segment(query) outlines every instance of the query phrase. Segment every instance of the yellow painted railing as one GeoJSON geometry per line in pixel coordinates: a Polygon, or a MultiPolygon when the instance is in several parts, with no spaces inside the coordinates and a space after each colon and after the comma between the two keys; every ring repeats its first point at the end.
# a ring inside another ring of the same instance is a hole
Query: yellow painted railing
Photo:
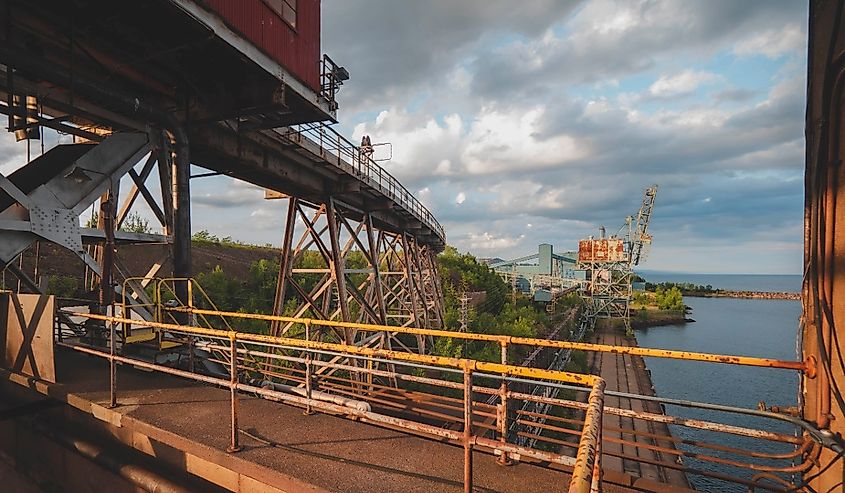
{"type": "Polygon", "coordinates": [[[815,361],[811,358],[804,362],[732,355],[724,355],[683,351],[625,346],[617,346],[510,336],[403,327],[302,318],[222,311],[183,307],[167,308],[173,311],[183,311],[199,314],[257,320],[305,324],[327,327],[341,328],[371,332],[389,332],[480,341],[495,342],[504,345],[520,345],[599,352],[604,352],[663,358],[697,361],[758,367],[765,367],[795,370],[805,372],[811,377],[815,372],[815,361]]]}
{"type": "MultiPolygon", "coordinates": [[[[70,346],[79,351],[109,359],[113,373],[116,362],[127,363],[180,376],[217,384],[228,384],[232,390],[232,451],[238,450],[237,407],[236,393],[239,389],[260,393],[262,389],[239,383],[237,373],[236,343],[259,343],[278,347],[331,352],[344,355],[384,358],[393,361],[432,365],[463,372],[465,427],[459,438],[451,431],[418,424],[407,426],[415,430],[430,431],[438,436],[461,440],[465,449],[465,491],[472,491],[472,449],[475,444],[491,448],[502,454],[513,453],[547,459],[574,467],[569,488],[569,493],[587,493],[601,490],[600,450],[601,446],[601,423],[604,407],[604,392],[605,382],[600,376],[518,366],[467,359],[428,355],[266,335],[214,329],[78,312],[66,312],[68,316],[80,317],[107,322],[113,329],[119,324],[129,324],[196,337],[206,337],[229,340],[231,350],[231,382],[125,357],[82,346],[70,346]],[[472,435],[472,374],[477,371],[507,377],[526,378],[561,383],[575,384],[591,388],[586,417],[574,462],[563,461],[554,455],[472,435]]],[[[407,421],[363,411],[355,411],[374,421],[401,427],[407,421]]],[[[308,399],[308,405],[327,409],[333,406],[308,399]]],[[[204,310],[209,315],[221,315],[227,312],[204,310]]],[[[317,321],[306,320],[301,323],[318,325],[317,321]]],[[[116,391],[113,386],[111,390],[113,396],[116,391]]],[[[297,403],[295,398],[287,398],[297,403]]]]}

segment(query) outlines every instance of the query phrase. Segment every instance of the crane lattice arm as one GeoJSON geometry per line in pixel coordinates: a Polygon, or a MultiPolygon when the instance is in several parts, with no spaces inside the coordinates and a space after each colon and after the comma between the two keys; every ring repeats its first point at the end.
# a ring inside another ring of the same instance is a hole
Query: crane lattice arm
{"type": "Polygon", "coordinates": [[[631,264],[635,266],[646,256],[648,246],[652,243],[652,237],[648,232],[648,228],[654,206],[655,197],[658,189],[658,185],[653,185],[644,191],[642,204],[638,212],[635,222],[632,226],[631,239],[631,264]]]}

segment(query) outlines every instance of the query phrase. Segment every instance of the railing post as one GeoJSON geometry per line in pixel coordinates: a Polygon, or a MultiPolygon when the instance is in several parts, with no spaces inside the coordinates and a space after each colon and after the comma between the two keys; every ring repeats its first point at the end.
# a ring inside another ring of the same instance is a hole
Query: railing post
{"type": "Polygon", "coordinates": [[[341,154],[342,152],[341,147],[342,145],[340,136],[338,133],[337,138],[337,164],[339,168],[342,163],[342,162],[341,154]]]}
{"type": "Polygon", "coordinates": [[[162,308],[161,293],[161,280],[154,282],[153,302],[155,306],[155,322],[161,323],[164,321],[161,306],[162,308]]]}
{"type": "MultiPolygon", "coordinates": [[[[311,415],[315,414],[311,406],[313,382],[312,367],[312,355],[310,351],[306,350],[305,359],[305,378],[306,398],[307,400],[304,415],[311,415]]],[[[306,341],[310,341],[311,320],[305,320],[305,333],[306,341]]]]}
{"type": "MultiPolygon", "coordinates": [[[[499,441],[503,444],[507,442],[508,424],[507,425],[508,407],[508,383],[503,374],[499,390],[500,398],[500,404],[497,410],[497,426],[499,434],[499,441]]],[[[497,464],[502,465],[511,465],[512,462],[507,453],[503,450],[497,458],[497,464]]],[[[508,365],[507,341],[501,341],[501,364],[508,365]]]]}
{"type": "MultiPolygon", "coordinates": [[[[188,308],[193,310],[193,284],[192,279],[186,279],[187,293],[187,304],[188,308]]],[[[189,325],[194,325],[195,316],[192,310],[187,313],[185,323],[189,325]]]]}
{"type": "MultiPolygon", "coordinates": [[[[597,443],[596,448],[596,457],[593,466],[593,475],[591,479],[591,486],[590,493],[602,493],[603,489],[603,470],[601,465],[602,453],[602,441],[601,436],[597,443]]],[[[603,419],[603,415],[599,415],[599,430],[603,429],[601,423],[603,419]]]]}
{"type": "Polygon", "coordinates": [[[195,365],[194,344],[194,338],[192,335],[188,335],[188,369],[192,374],[195,370],[195,365]]]}
{"type": "Polygon", "coordinates": [[[473,459],[472,454],[473,450],[472,437],[472,419],[473,415],[472,404],[472,369],[465,365],[463,374],[464,386],[464,430],[463,435],[464,457],[464,493],[472,493],[473,487],[473,459]]]}
{"type": "MultiPolygon", "coordinates": [[[[125,279],[122,285],[121,294],[121,316],[125,319],[131,319],[131,314],[127,310],[126,296],[128,279],[125,279]]],[[[124,340],[125,341],[129,334],[131,327],[125,321],[120,324],[124,340]]]]}
{"type": "Polygon", "coordinates": [[[233,330],[230,334],[230,384],[231,406],[231,440],[226,452],[233,453],[241,450],[239,443],[238,418],[238,400],[237,396],[238,376],[237,350],[236,345],[236,334],[233,330]]]}
{"type": "MultiPolygon", "coordinates": [[[[109,408],[114,408],[117,406],[116,383],[116,362],[115,358],[116,352],[116,326],[113,319],[108,322],[110,330],[109,355],[110,388],[110,395],[109,408]]],[[[111,316],[115,317],[114,308],[114,304],[111,304],[111,316]]]]}
{"type": "Polygon", "coordinates": [[[601,458],[598,454],[602,437],[602,418],[605,381],[599,378],[594,384],[590,393],[581,436],[578,446],[575,463],[570,482],[569,493],[589,493],[596,478],[594,476],[596,470],[601,471],[600,466],[595,467],[595,460],[600,462],[601,458]]]}

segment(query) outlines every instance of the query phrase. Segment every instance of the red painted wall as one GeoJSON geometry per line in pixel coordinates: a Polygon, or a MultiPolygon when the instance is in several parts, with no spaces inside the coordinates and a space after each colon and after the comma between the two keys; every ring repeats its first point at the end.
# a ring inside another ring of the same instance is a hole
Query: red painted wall
{"type": "Polygon", "coordinates": [[[223,19],[230,27],[258,47],[283,66],[301,81],[317,92],[320,88],[320,0],[298,0],[296,29],[291,28],[279,15],[261,0],[203,0],[204,4],[223,19]]]}

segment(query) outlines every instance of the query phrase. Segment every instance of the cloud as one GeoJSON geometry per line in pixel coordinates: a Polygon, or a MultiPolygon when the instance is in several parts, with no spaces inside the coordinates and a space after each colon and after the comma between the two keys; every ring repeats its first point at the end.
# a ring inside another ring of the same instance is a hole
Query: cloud
{"type": "Polygon", "coordinates": [[[747,101],[754,97],[757,93],[752,90],[741,88],[727,88],[712,94],[713,99],[719,102],[742,102],[747,101]]]}
{"type": "Polygon", "coordinates": [[[771,59],[775,59],[788,54],[796,54],[806,50],[807,42],[807,37],[805,29],[797,23],[792,23],[777,29],[772,29],[757,33],[738,42],[733,51],[737,56],[746,56],[761,55],[771,59]]]}
{"type": "Polygon", "coordinates": [[[753,33],[792,21],[806,12],[806,6],[798,2],[776,1],[737,2],[730,0],[714,0],[706,2],[693,2],[678,0],[650,1],[595,0],[587,3],[570,18],[563,27],[531,40],[521,40],[503,47],[495,46],[475,56],[473,87],[476,92],[489,97],[502,97],[507,94],[520,96],[544,91],[553,92],[551,86],[560,82],[593,84],[606,79],[614,80],[651,70],[669,60],[709,57],[722,50],[731,49],[739,39],[753,33]]]}
{"type": "Polygon", "coordinates": [[[208,178],[195,186],[192,192],[192,202],[201,206],[218,209],[254,205],[258,205],[264,202],[264,189],[245,182],[223,178],[208,178]],[[219,190],[225,186],[224,192],[219,190]]]}
{"type": "MultiPolygon", "coordinates": [[[[368,132],[393,142],[396,152],[388,168],[407,184],[419,190],[420,198],[447,227],[450,242],[464,249],[492,248],[493,244],[513,253],[545,240],[572,247],[580,236],[593,234],[600,223],[613,230],[624,224],[625,216],[635,213],[643,187],[656,182],[662,185],[656,217],[668,228],[686,232],[691,237],[755,236],[786,216],[800,223],[800,188],[791,181],[801,170],[803,76],[794,75],[770,87],[762,101],[724,108],[709,106],[703,86],[693,91],[700,96],[676,108],[666,107],[650,112],[637,109],[639,103],[603,97],[589,100],[559,99],[554,106],[518,106],[499,102],[480,109],[472,120],[453,115],[439,119],[425,113],[396,109],[381,112],[375,122],[359,124],[356,133],[368,132]],[[489,214],[493,213],[500,223],[500,229],[490,229],[489,214]],[[706,197],[723,206],[701,209],[706,197]],[[770,174],[740,178],[738,172],[753,173],[763,171],[770,174]],[[765,183],[784,184],[783,188],[767,189],[765,183]],[[729,197],[720,190],[733,190],[737,195],[729,197]],[[519,232],[528,236],[518,242],[519,232]],[[751,210],[759,216],[744,216],[751,210]]],[[[662,237],[674,242],[674,232],[662,237]]]]}
{"type": "Polygon", "coordinates": [[[421,117],[401,108],[390,108],[380,112],[374,121],[356,125],[352,133],[354,141],[359,141],[363,135],[370,135],[378,142],[390,142],[393,147],[392,161],[382,164],[389,172],[401,179],[413,181],[421,176],[449,176],[455,173],[452,162],[456,158],[464,130],[464,122],[458,114],[450,114],[438,119],[432,116],[421,117]]]}
{"type": "Polygon", "coordinates": [[[513,236],[497,235],[485,232],[481,233],[469,233],[465,239],[465,243],[471,251],[479,251],[504,250],[516,246],[524,239],[525,235],[513,236]]]}
{"type": "Polygon", "coordinates": [[[450,70],[457,61],[472,54],[475,47],[488,43],[495,35],[507,35],[533,37],[543,32],[574,9],[580,2],[573,0],[534,0],[517,5],[509,0],[430,0],[423,2],[398,2],[394,0],[325,0],[323,4],[323,38],[325,49],[336,61],[349,69],[353,79],[344,88],[344,103],[357,107],[377,102],[385,96],[412,87],[420,87],[433,76],[461,78],[461,73],[450,70]]]}
{"type": "Polygon", "coordinates": [[[672,75],[662,75],[649,87],[648,92],[652,97],[659,98],[671,98],[690,94],[703,85],[710,84],[721,79],[718,75],[710,72],[687,69],[679,73],[672,75]]]}
{"type": "Polygon", "coordinates": [[[545,114],[546,110],[540,106],[535,108],[505,111],[493,109],[485,109],[478,115],[465,139],[466,144],[461,155],[461,160],[467,172],[473,174],[486,174],[516,170],[526,171],[561,165],[569,161],[585,157],[589,151],[569,135],[561,134],[542,139],[538,133],[539,125],[545,114]]]}

